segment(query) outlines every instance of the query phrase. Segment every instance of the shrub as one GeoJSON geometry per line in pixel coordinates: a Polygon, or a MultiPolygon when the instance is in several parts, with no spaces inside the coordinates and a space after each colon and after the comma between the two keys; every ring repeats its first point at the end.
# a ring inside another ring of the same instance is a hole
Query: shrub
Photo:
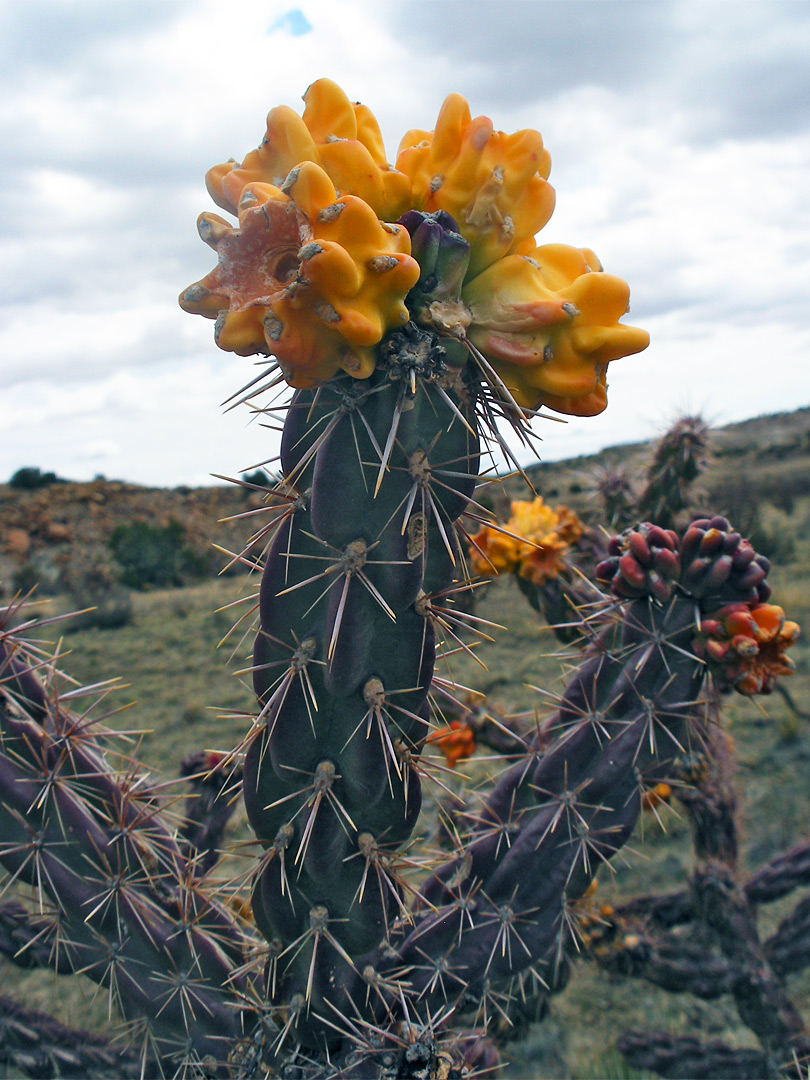
{"type": "Polygon", "coordinates": [[[268,475],[262,468],[250,472],[242,474],[242,481],[246,484],[261,487],[271,488],[273,483],[268,475]]]}
{"type": "Polygon", "coordinates": [[[67,482],[51,471],[43,473],[38,467],[22,467],[11,476],[9,483],[10,487],[20,490],[32,490],[58,483],[67,482]]]}
{"type": "Polygon", "coordinates": [[[70,609],[81,613],[72,617],[66,626],[68,633],[89,628],[115,629],[128,624],[134,615],[131,593],[117,578],[117,571],[104,549],[74,547],[59,579],[59,586],[67,596],[70,609]]]}
{"type": "Polygon", "coordinates": [[[149,586],[181,586],[187,579],[201,576],[205,569],[205,560],[190,549],[186,543],[183,526],[174,519],[165,526],[155,526],[141,519],[130,524],[117,527],[110,538],[110,546],[114,556],[121,568],[120,578],[124,585],[138,589],[143,589],[149,586]]]}

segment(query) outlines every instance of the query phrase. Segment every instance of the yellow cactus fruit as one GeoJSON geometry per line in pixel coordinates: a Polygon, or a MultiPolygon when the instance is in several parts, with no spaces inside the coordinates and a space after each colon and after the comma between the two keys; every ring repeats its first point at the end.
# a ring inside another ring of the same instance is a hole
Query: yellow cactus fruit
{"type": "Polygon", "coordinates": [[[410,238],[404,227],[382,223],[370,206],[354,194],[339,197],[328,174],[316,164],[306,160],[289,173],[283,189],[268,183],[251,182],[241,190],[238,229],[213,214],[202,214],[198,224],[202,238],[218,251],[218,267],[183,293],[179,301],[184,310],[217,319],[215,335],[219,347],[242,355],[274,353],[288,382],[295,387],[308,388],[331,378],[341,369],[359,378],[368,378],[375,366],[373,348],[386,332],[409,321],[404,299],[419,277],[419,266],[410,255],[410,238]]]}
{"type": "Polygon", "coordinates": [[[467,102],[460,94],[452,94],[445,100],[433,132],[411,130],[401,141],[396,167],[411,179],[412,207],[429,213],[444,209],[454,218],[472,250],[468,277],[472,277],[519,245],[531,239],[548,221],[554,209],[555,192],[547,181],[552,161],[539,132],[529,129],[509,135],[494,129],[490,119],[484,116],[473,119],[467,102]]]}
{"type": "Polygon", "coordinates": [[[371,111],[365,106],[351,102],[342,89],[329,79],[319,79],[310,86],[304,96],[306,107],[302,117],[286,105],[275,108],[268,115],[266,133],[259,148],[248,154],[241,165],[233,161],[215,167],[205,176],[208,189],[216,204],[235,215],[245,187],[256,182],[281,187],[292,169],[306,161],[320,165],[333,182],[338,195],[352,194],[362,198],[382,220],[397,220],[410,206],[410,181],[387,162],[380,128],[371,111]]]}
{"type": "MultiPolygon", "coordinates": [[[[559,245],[536,246],[535,236],[552,214],[555,194],[548,182],[550,157],[538,132],[527,128],[512,134],[496,131],[488,117],[472,117],[467,100],[454,93],[443,102],[434,131],[411,130],[401,142],[396,169],[387,162],[379,124],[368,107],[354,102],[330,79],[319,79],[306,90],[303,115],[284,105],[270,111],[263,143],[240,163],[233,160],[210,170],[205,180],[214,202],[239,218],[238,228],[210,213],[199,218],[200,234],[218,251],[221,265],[180,297],[184,309],[217,319],[216,340],[225,350],[276,355],[283,375],[296,387],[309,388],[343,370],[363,379],[375,369],[374,345],[409,318],[460,342],[491,366],[518,406],[529,413],[543,405],[565,414],[596,415],[607,406],[607,368],[611,360],[643,350],[650,341],[647,332],[618,322],[627,311],[629,288],[622,279],[606,274],[592,251],[559,245]]],[[[496,562],[508,553],[490,544],[496,562]]]]}
{"type": "Polygon", "coordinates": [[[604,273],[592,252],[563,245],[547,245],[533,249],[530,255],[509,255],[482,272],[464,287],[463,297],[473,316],[467,337],[491,361],[518,404],[529,411],[544,405],[558,412],[582,416],[597,415],[607,404],[606,368],[611,361],[642,350],[650,343],[647,331],[619,324],[619,319],[628,311],[629,287],[623,279],[604,273]]]}

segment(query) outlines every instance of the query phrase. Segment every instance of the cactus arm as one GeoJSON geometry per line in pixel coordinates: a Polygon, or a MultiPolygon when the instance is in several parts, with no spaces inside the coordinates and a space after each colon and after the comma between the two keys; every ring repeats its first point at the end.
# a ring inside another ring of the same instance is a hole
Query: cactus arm
{"type": "Polygon", "coordinates": [[[17,635],[5,630],[0,639],[0,731],[0,781],[3,793],[0,803],[0,859],[12,877],[28,883],[57,913],[52,964],[83,972],[107,987],[112,1001],[131,1017],[147,1017],[160,1053],[186,1045],[197,1057],[223,1055],[222,1035],[236,1038],[241,1030],[238,968],[243,961],[248,940],[226,908],[204,890],[178,848],[173,829],[163,821],[159,800],[132,777],[122,779],[111,769],[90,725],[69,713],[57,697],[47,692],[54,675],[17,635]],[[36,669],[49,673],[43,683],[36,669]]]}
{"type": "Polygon", "coordinates": [[[685,1076],[714,1080],[724,1080],[732,1077],[736,1080],[756,1080],[771,1075],[766,1055],[758,1050],[733,1048],[717,1040],[705,1043],[692,1036],[673,1036],[663,1032],[629,1032],[619,1040],[618,1047],[632,1068],[652,1070],[662,1077],[675,1079],[685,1076]]]}
{"type": "Polygon", "coordinates": [[[34,1077],[56,1076],[71,1080],[102,1080],[113,1075],[126,1080],[134,1080],[143,1075],[141,1059],[107,1040],[84,1031],[73,1030],[52,1017],[26,1009],[9,998],[1,997],[0,1002],[0,1060],[26,1075],[34,1077]]]}

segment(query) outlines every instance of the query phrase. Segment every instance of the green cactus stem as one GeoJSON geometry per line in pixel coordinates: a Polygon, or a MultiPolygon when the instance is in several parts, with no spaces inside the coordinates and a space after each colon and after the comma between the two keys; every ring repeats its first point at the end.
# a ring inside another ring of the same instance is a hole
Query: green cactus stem
{"type": "Polygon", "coordinates": [[[397,852],[408,839],[421,807],[419,756],[429,730],[428,693],[433,675],[436,634],[432,600],[464,572],[455,526],[477,485],[479,449],[475,411],[476,388],[465,369],[446,363],[444,349],[433,333],[410,325],[387,339],[377,369],[368,380],[340,378],[313,391],[297,391],[290,407],[282,441],[283,485],[294,497],[268,552],[261,588],[259,629],[254,656],[254,683],[262,707],[246,753],[244,791],[250,822],[267,850],[252,901],[258,925],[269,941],[282,943],[274,972],[277,1000],[306,1002],[295,1025],[296,1038],[317,1042],[328,1038],[323,1022],[338,987],[353,974],[356,959],[376,947],[405,908],[406,890],[396,869],[397,852]]]}

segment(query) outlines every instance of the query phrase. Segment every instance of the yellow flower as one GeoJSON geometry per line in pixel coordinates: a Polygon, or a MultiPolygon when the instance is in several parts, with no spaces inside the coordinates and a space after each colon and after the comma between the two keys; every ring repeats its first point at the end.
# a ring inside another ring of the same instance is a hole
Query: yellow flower
{"type": "Polygon", "coordinates": [[[484,525],[472,539],[472,544],[470,548],[471,572],[472,576],[489,576],[516,571],[520,562],[521,550],[525,545],[519,538],[506,535],[502,529],[484,525]]]}
{"type": "Polygon", "coordinates": [[[561,534],[561,510],[566,511],[565,528],[571,536],[575,531],[574,518],[578,524],[578,518],[567,508],[562,507],[557,511],[546,505],[541,496],[532,501],[517,501],[512,503],[513,516],[506,527],[523,536],[532,544],[524,546],[518,569],[519,575],[539,586],[556,577],[565,569],[564,555],[570,543],[561,534]]]}
{"type": "Polygon", "coordinates": [[[217,319],[216,340],[221,348],[244,355],[260,352],[275,354],[288,383],[306,389],[333,377],[341,369],[359,378],[369,377],[376,363],[373,348],[388,331],[409,321],[404,299],[419,277],[419,266],[410,256],[410,237],[403,226],[383,224],[368,204],[352,194],[339,197],[331,180],[321,167],[307,160],[290,173],[283,187],[253,181],[241,190],[238,207],[239,229],[213,214],[202,214],[198,224],[202,238],[218,251],[219,266],[180,296],[183,309],[217,319]]]}
{"type": "Polygon", "coordinates": [[[605,273],[592,251],[561,245],[548,245],[533,249],[529,255],[509,255],[489,267],[466,285],[462,295],[473,316],[467,337],[488,357],[519,405],[532,410],[544,405],[559,412],[583,416],[599,414],[607,405],[606,371],[610,361],[645,349],[650,339],[646,331],[618,323],[628,309],[629,287],[622,279],[605,273]]]}
{"type": "Polygon", "coordinates": [[[547,181],[550,170],[550,157],[538,132],[528,129],[509,135],[495,130],[488,117],[472,118],[468,103],[460,94],[452,94],[445,101],[433,132],[414,130],[407,133],[400,145],[396,167],[410,178],[412,190],[411,207],[428,213],[443,209],[452,215],[472,249],[469,276],[473,276],[534,235],[549,219],[554,209],[555,193],[547,181]]]}
{"type": "Polygon", "coordinates": [[[511,503],[512,515],[506,528],[531,541],[536,541],[553,532],[559,521],[559,517],[551,507],[547,505],[540,496],[531,501],[516,500],[511,503]]]}
{"type": "Polygon", "coordinates": [[[506,572],[516,573],[539,586],[563,572],[566,567],[564,556],[569,546],[577,541],[583,534],[583,526],[576,514],[564,505],[554,510],[538,497],[532,501],[515,501],[511,503],[512,516],[502,528],[484,526],[475,536],[470,553],[473,573],[479,576],[489,576],[506,572]]]}
{"type": "Polygon", "coordinates": [[[319,79],[310,86],[304,96],[306,107],[302,117],[286,105],[273,108],[267,118],[267,130],[260,147],[248,154],[241,165],[233,161],[214,167],[206,176],[207,187],[216,204],[231,213],[236,213],[245,187],[256,182],[281,187],[291,170],[306,160],[320,165],[333,182],[338,195],[351,194],[363,199],[382,220],[395,221],[410,207],[410,184],[407,177],[393,169],[386,159],[381,132],[375,117],[365,105],[351,102],[342,89],[329,79],[319,79]]]}

